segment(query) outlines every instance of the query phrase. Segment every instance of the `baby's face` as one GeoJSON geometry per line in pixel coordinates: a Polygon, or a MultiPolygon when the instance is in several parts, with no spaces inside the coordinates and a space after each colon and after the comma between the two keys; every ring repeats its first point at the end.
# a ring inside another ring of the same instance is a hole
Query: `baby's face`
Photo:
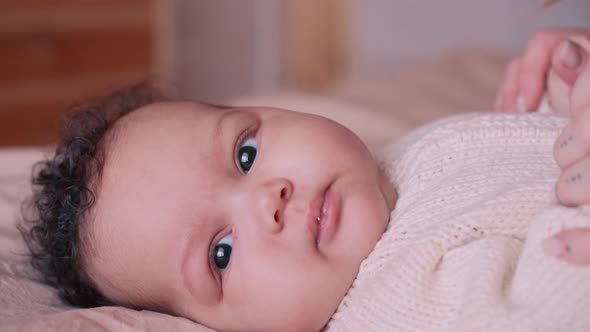
{"type": "Polygon", "coordinates": [[[275,109],[251,108],[242,110],[216,109],[193,103],[176,102],[154,104],[134,112],[120,120],[108,150],[92,220],[84,231],[90,245],[85,258],[87,271],[100,290],[115,302],[166,311],[221,330],[318,330],[326,323],[353,282],[362,260],[369,254],[385,229],[395,198],[392,186],[379,169],[367,149],[354,134],[340,125],[321,117],[275,109]]]}

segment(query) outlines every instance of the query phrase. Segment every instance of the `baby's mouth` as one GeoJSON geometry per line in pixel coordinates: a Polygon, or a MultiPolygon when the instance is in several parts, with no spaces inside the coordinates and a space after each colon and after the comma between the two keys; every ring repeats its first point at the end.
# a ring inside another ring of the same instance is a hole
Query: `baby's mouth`
{"type": "Polygon", "coordinates": [[[324,196],[322,204],[320,211],[320,213],[316,218],[318,226],[318,232],[316,240],[316,243],[320,243],[319,242],[322,237],[326,222],[327,216],[327,212],[326,197],[327,189],[324,194],[324,196]]]}
{"type": "Polygon", "coordinates": [[[320,233],[322,222],[322,216],[323,214],[325,219],[325,213],[322,212],[325,210],[325,194],[329,186],[319,191],[311,201],[309,205],[308,222],[309,229],[315,241],[317,246],[319,242],[320,233]]]}
{"type": "Polygon", "coordinates": [[[310,207],[308,221],[309,229],[315,240],[316,245],[318,246],[331,235],[340,211],[340,197],[332,190],[332,186],[331,184],[319,192],[310,203],[310,207]]]}

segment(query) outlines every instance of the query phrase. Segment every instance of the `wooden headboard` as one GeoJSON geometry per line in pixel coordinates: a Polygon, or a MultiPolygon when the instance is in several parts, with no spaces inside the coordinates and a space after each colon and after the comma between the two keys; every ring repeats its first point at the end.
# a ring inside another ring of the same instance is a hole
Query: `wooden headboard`
{"type": "Polygon", "coordinates": [[[170,2],[163,0],[87,0],[83,1],[73,0],[3,0],[0,4],[0,43],[2,47],[0,54],[0,146],[15,146],[49,144],[55,142],[58,120],[65,107],[74,102],[101,95],[112,89],[143,78],[155,72],[172,74],[172,49],[169,44],[170,14],[170,2]]]}
{"type": "Polygon", "coordinates": [[[285,37],[284,76],[285,84],[290,87],[305,90],[317,90],[325,87],[345,77],[349,63],[349,55],[348,6],[349,1],[335,0],[289,0],[285,2],[284,11],[286,18],[285,37]]]}

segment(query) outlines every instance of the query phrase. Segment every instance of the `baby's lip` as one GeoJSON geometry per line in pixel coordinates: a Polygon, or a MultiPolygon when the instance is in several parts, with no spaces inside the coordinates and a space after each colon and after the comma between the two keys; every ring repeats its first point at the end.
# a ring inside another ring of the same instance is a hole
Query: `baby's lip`
{"type": "Polygon", "coordinates": [[[330,184],[320,190],[311,201],[309,206],[308,221],[309,230],[318,246],[319,246],[321,241],[328,238],[332,233],[335,224],[340,212],[340,197],[332,189],[332,182],[330,184]]]}
{"type": "Polygon", "coordinates": [[[309,229],[315,241],[316,245],[318,244],[320,228],[320,222],[318,221],[318,217],[321,218],[323,204],[324,206],[326,190],[330,187],[326,186],[319,191],[313,198],[310,202],[308,216],[307,215],[308,225],[309,229]]]}

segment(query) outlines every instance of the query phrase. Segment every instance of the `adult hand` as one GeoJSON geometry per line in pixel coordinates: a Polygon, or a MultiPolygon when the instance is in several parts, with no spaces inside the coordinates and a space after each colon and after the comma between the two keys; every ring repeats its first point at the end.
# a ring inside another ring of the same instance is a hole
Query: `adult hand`
{"type": "Polygon", "coordinates": [[[546,85],[546,78],[551,68],[564,82],[572,83],[579,74],[584,60],[570,42],[565,42],[571,35],[578,35],[590,37],[590,28],[585,29],[546,29],[538,31],[529,39],[527,47],[523,55],[511,61],[507,68],[505,75],[494,104],[494,111],[522,112],[533,111],[538,107],[543,95],[546,85]]]}
{"type": "Polygon", "coordinates": [[[590,264],[590,228],[579,228],[577,229],[571,229],[560,232],[553,236],[543,241],[542,247],[546,255],[554,256],[568,263],[579,265],[585,265],[590,264]]]}
{"type": "MultiPolygon", "coordinates": [[[[569,81],[565,81],[565,86],[570,87],[568,92],[570,112],[572,116],[572,120],[564,129],[556,141],[554,148],[554,157],[562,172],[556,186],[556,192],[560,203],[569,206],[576,206],[590,204],[590,62],[586,61],[578,71],[578,76],[569,77],[569,81]]],[[[543,241],[543,248],[546,254],[555,256],[570,263],[577,264],[590,264],[590,228],[567,229],[543,241]]],[[[579,46],[578,50],[587,58],[590,54],[590,39],[579,36],[568,41],[574,45],[579,46]]]]}

